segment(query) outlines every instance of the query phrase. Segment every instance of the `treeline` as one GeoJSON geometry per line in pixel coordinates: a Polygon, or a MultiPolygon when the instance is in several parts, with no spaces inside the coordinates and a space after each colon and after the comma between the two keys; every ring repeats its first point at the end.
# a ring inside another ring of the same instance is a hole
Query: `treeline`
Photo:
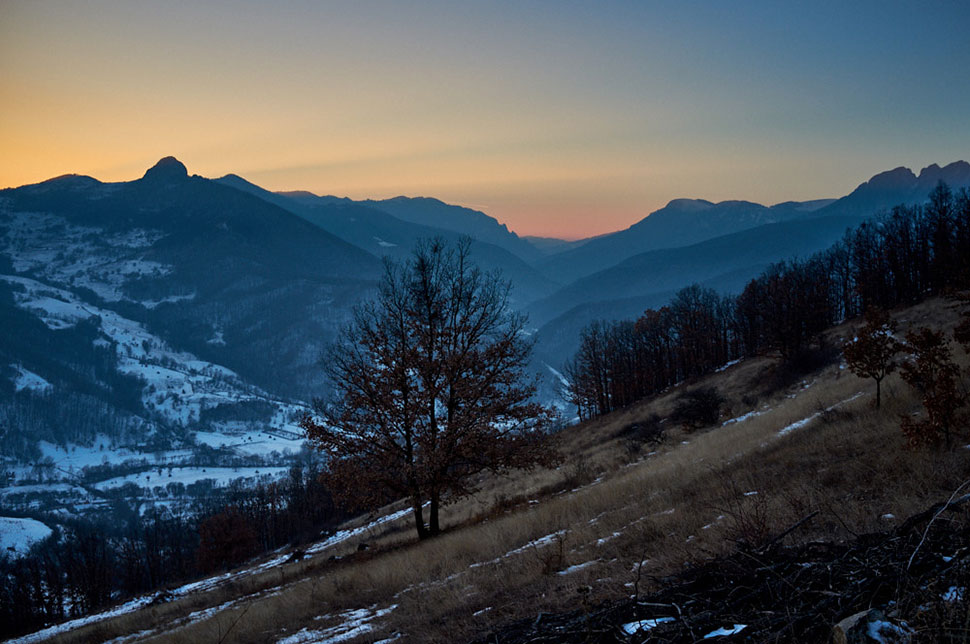
{"type": "Polygon", "coordinates": [[[246,559],[290,544],[303,543],[334,527],[349,515],[335,507],[329,491],[320,480],[321,465],[308,453],[306,463],[292,468],[287,479],[259,487],[231,486],[224,494],[197,500],[193,508],[184,509],[155,505],[143,513],[117,498],[109,516],[101,521],[81,519],[63,521],[46,540],[34,546],[27,555],[15,558],[0,552],[0,639],[34,631],[64,620],[89,614],[132,596],[173,585],[242,563],[246,559]]]}
{"type": "Polygon", "coordinates": [[[730,361],[759,354],[776,353],[787,361],[798,360],[826,328],[876,307],[884,309],[914,303],[934,294],[970,286],[970,195],[965,188],[956,195],[942,182],[934,189],[925,205],[899,206],[846,232],[843,238],[828,249],[803,260],[791,260],[773,265],[748,283],[739,296],[723,296],[694,284],[679,291],[668,306],[648,311],[635,320],[592,323],[581,332],[580,349],[566,367],[571,397],[582,419],[608,413],[683,380],[705,374],[730,361]]]}

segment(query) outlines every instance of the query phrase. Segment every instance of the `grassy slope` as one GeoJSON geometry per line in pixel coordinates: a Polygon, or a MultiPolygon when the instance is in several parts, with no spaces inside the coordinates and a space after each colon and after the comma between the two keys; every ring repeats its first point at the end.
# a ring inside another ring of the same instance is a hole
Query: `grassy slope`
{"type": "MultiPolygon", "coordinates": [[[[452,529],[431,543],[415,543],[406,523],[389,525],[367,539],[373,549],[356,553],[357,541],[346,542],[311,559],[256,575],[240,576],[226,586],[73,631],[57,638],[64,643],[129,636],[121,641],[275,641],[302,628],[323,629],[336,623],[340,611],[397,606],[354,642],[375,641],[404,632],[400,641],[454,642],[472,639],[509,620],[581,606],[580,588],[591,587],[590,602],[630,595],[642,560],[641,593],[651,585],[648,580],[731,550],[738,539],[759,540],[818,509],[819,515],[786,540],[841,539],[886,527],[948,495],[970,475],[970,468],[962,448],[949,452],[908,450],[898,429],[898,418],[919,408],[907,386],[894,375],[885,381],[883,410],[871,408],[873,385],[834,365],[778,387],[772,359],[752,359],[705,379],[729,399],[722,419],[734,418],[753,410],[765,412],[742,421],[688,435],[672,429],[667,444],[653,451],[634,447],[616,434],[631,421],[670,411],[677,389],[618,413],[565,430],[557,437],[566,459],[558,469],[534,471],[484,480],[482,493],[449,506],[444,523],[452,529]],[[812,421],[782,436],[779,430],[816,414],[812,421]],[[211,607],[223,607],[191,618],[187,615],[211,607]],[[559,573],[586,562],[594,563],[566,574],[559,573]],[[551,534],[541,545],[527,545],[551,534]]],[[[912,324],[951,328],[958,314],[951,302],[935,300],[897,314],[903,331],[912,324]]],[[[852,331],[846,325],[829,333],[833,343],[852,331]]]]}

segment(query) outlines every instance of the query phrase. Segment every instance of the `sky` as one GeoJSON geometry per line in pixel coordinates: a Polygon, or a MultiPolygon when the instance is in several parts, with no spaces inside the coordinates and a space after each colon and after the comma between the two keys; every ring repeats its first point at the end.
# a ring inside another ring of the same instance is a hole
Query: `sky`
{"type": "Polygon", "coordinates": [[[879,171],[903,165],[915,169],[970,158],[970,2],[622,2],[518,1],[184,2],[0,0],[0,187],[23,185],[66,173],[88,174],[104,181],[134,180],[162,156],[175,155],[195,174],[212,177],[235,173],[272,190],[303,190],[356,198],[429,196],[483,210],[520,234],[578,238],[625,228],[675,198],[744,199],[765,203],[842,196],[879,171]]]}

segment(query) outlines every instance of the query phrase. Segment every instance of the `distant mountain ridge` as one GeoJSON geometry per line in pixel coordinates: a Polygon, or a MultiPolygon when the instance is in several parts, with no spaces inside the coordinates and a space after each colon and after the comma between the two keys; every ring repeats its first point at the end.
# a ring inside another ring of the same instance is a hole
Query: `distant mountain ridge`
{"type": "Polygon", "coordinates": [[[537,261],[542,255],[536,248],[493,217],[483,212],[466,207],[448,204],[436,198],[399,196],[387,199],[356,201],[346,197],[320,196],[305,190],[270,192],[236,175],[230,174],[217,180],[247,191],[257,188],[261,197],[271,199],[270,195],[283,198],[292,206],[307,208],[318,208],[330,206],[365,207],[388,214],[400,221],[439,231],[447,231],[469,236],[479,241],[500,247],[529,263],[537,261]]]}
{"type": "MultiPolygon", "coordinates": [[[[695,281],[730,293],[770,262],[822,249],[849,226],[881,209],[922,200],[941,179],[955,188],[970,186],[970,164],[931,165],[917,175],[902,167],[878,174],[841,199],[763,205],[738,200],[715,203],[700,199],[678,199],[623,231],[579,242],[521,238],[484,213],[426,198],[357,201],[302,192],[272,193],[233,174],[214,180],[192,174],[175,157],[165,157],[134,181],[106,183],[85,175],[65,175],[36,184],[0,191],[0,315],[17,331],[0,348],[0,424],[29,400],[63,395],[67,386],[85,414],[102,414],[105,426],[182,428],[195,423],[223,379],[237,402],[254,396],[294,405],[327,391],[318,359],[358,303],[372,294],[382,271],[380,257],[406,258],[416,240],[436,235],[452,240],[465,233],[474,237],[473,258],[485,269],[499,269],[512,281],[515,307],[531,313],[540,359],[556,370],[568,358],[584,322],[662,303],[676,290],[695,281]],[[171,416],[172,400],[184,394],[195,414],[171,416]],[[51,357],[16,348],[24,340],[53,348],[51,357]],[[171,381],[140,380],[139,374],[163,375],[168,368],[171,381]],[[68,351],[73,342],[85,344],[85,350],[68,351]]],[[[233,419],[225,409],[218,416],[233,419]]]]}
{"type": "Polygon", "coordinates": [[[373,206],[403,220],[418,224],[440,228],[467,235],[484,242],[500,246],[529,262],[534,262],[540,258],[538,251],[530,244],[508,229],[507,225],[501,224],[494,218],[480,211],[464,207],[447,204],[435,198],[421,197],[413,198],[401,196],[383,200],[367,200],[361,203],[373,206]]]}
{"type": "Polygon", "coordinates": [[[580,330],[594,320],[605,320],[637,317],[647,308],[658,308],[666,304],[679,289],[694,283],[725,293],[737,293],[750,280],[774,262],[797,257],[804,258],[835,243],[846,230],[864,221],[865,217],[835,216],[774,223],[714,238],[686,247],[653,250],[633,256],[614,266],[575,281],[549,297],[533,304],[529,310],[531,321],[538,326],[536,351],[538,359],[559,369],[555,361],[568,359],[578,349],[580,330]]]}
{"type": "Polygon", "coordinates": [[[917,175],[907,168],[901,167],[880,173],[860,185],[850,194],[819,210],[819,216],[869,214],[901,204],[909,204],[920,203],[926,200],[931,190],[942,181],[955,190],[970,188],[970,163],[960,160],[941,167],[935,163],[925,168],[917,175]]]}
{"type": "Polygon", "coordinates": [[[716,203],[701,199],[676,199],[624,230],[591,240],[580,247],[554,255],[540,266],[549,274],[556,274],[566,283],[607,268],[633,255],[651,250],[684,246],[762,225],[798,219],[818,217],[870,215],[895,205],[923,202],[938,181],[944,181],[954,189],[970,188],[970,163],[957,161],[942,167],[935,164],[923,169],[918,176],[906,168],[899,168],[878,174],[862,184],[851,193],[839,199],[798,202],[791,201],[769,206],[746,201],[733,200],[716,203]]]}
{"type": "MultiPolygon", "coordinates": [[[[561,284],[543,275],[522,256],[537,257],[537,250],[508,231],[495,220],[477,211],[447,205],[435,200],[408,200],[408,208],[413,208],[408,220],[387,212],[381,201],[355,201],[347,199],[317,196],[308,192],[277,193],[266,190],[237,175],[230,174],[215,180],[221,184],[246,192],[294,213],[347,242],[378,256],[385,256],[400,260],[408,258],[418,240],[434,237],[455,241],[461,234],[473,237],[472,254],[481,268],[501,270],[505,278],[513,282],[513,301],[521,306],[549,294],[561,284]],[[425,218],[438,222],[449,217],[453,223],[447,227],[438,227],[414,222],[423,218],[417,214],[417,204],[430,204],[438,215],[425,218]],[[483,237],[475,232],[483,228],[487,234],[483,237]],[[522,252],[523,245],[528,247],[528,252],[522,252]]],[[[398,199],[398,210],[406,210],[398,199]]]]}

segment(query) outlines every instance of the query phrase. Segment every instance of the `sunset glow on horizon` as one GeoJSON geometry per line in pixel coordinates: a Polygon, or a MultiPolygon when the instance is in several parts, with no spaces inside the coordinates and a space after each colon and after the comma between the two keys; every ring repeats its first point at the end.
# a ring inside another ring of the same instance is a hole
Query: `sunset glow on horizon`
{"type": "Polygon", "coordinates": [[[842,196],[875,173],[903,164],[914,169],[970,158],[970,85],[959,70],[970,69],[970,7],[960,4],[827,3],[805,8],[766,2],[738,4],[607,2],[466,3],[444,2],[304,3],[214,2],[182,5],[116,1],[100,2],[5,2],[0,8],[0,187],[12,187],[76,172],[107,181],[135,180],[161,157],[176,155],[192,173],[215,178],[232,172],[271,190],[303,190],[358,199],[424,195],[482,210],[521,235],[579,238],[625,228],[675,198],[742,199],[766,203],[842,196]]]}

